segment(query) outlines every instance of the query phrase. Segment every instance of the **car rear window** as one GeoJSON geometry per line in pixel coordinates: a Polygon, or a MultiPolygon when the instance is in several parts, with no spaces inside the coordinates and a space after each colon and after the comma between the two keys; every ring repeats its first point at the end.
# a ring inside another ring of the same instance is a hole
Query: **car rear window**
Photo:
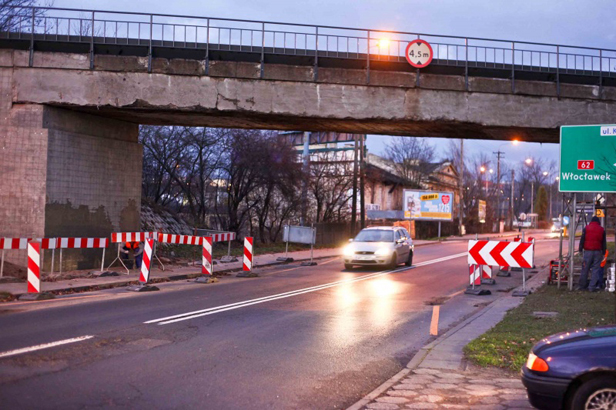
{"type": "Polygon", "coordinates": [[[355,241],[360,242],[393,242],[393,231],[389,230],[377,230],[371,229],[369,230],[363,230],[356,236],[355,241]]]}

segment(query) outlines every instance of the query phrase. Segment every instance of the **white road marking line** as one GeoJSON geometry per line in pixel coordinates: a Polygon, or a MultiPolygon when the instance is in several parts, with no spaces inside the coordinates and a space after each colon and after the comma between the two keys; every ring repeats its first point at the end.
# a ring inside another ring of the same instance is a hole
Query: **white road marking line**
{"type": "Polygon", "coordinates": [[[411,267],[405,267],[376,273],[367,275],[357,278],[348,279],[287,292],[225,305],[200,310],[152,320],[143,323],[150,324],[157,323],[161,325],[169,324],[223,312],[262,303],[281,299],[326,289],[345,284],[353,283],[378,277],[410,269],[417,267],[424,266],[460,257],[467,256],[467,252],[457,254],[419,263],[411,267]]]}
{"type": "Polygon", "coordinates": [[[95,336],[88,335],[54,342],[18,349],[0,353],[0,358],[2,358],[31,352],[45,349],[57,346],[74,343],[90,339],[95,336]]]}

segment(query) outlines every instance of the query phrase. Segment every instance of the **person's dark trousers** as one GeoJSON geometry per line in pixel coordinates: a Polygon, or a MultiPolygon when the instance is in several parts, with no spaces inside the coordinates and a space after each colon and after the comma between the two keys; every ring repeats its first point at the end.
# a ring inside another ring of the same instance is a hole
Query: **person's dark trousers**
{"type": "Polygon", "coordinates": [[[140,255],[135,255],[135,265],[137,269],[140,269],[142,264],[142,262],[143,254],[138,254],[140,255]]]}
{"type": "Polygon", "coordinates": [[[593,266],[589,288],[590,291],[594,291],[601,290],[603,287],[603,273],[604,269],[600,266],[600,261],[595,268],[593,266]]]}
{"type": "Polygon", "coordinates": [[[583,260],[583,264],[579,282],[578,289],[582,290],[586,290],[589,286],[588,281],[588,277],[589,269],[593,274],[593,280],[595,275],[599,275],[600,265],[603,258],[603,252],[599,250],[594,251],[584,250],[583,260]]]}

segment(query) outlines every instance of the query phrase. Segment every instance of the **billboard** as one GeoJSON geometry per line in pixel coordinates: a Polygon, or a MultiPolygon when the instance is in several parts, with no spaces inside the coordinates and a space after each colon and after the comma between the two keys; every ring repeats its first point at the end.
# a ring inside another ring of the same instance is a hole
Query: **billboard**
{"type": "Polygon", "coordinates": [[[453,212],[452,214],[454,196],[452,192],[438,192],[426,191],[404,190],[403,195],[403,206],[404,214],[406,219],[421,220],[444,221],[453,221],[453,212]]]}
{"type": "Polygon", "coordinates": [[[484,200],[478,200],[478,219],[479,223],[485,223],[486,219],[487,209],[486,201],[484,200]]]}

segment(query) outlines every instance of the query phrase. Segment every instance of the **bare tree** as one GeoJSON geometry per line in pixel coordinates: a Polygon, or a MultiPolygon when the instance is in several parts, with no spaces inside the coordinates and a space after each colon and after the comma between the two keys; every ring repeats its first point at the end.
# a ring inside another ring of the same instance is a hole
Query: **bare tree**
{"type": "Polygon", "coordinates": [[[435,149],[425,138],[413,137],[401,137],[393,140],[385,146],[385,157],[394,163],[398,175],[413,184],[419,186],[421,182],[430,172],[427,165],[434,160],[434,156],[435,149]]]}
{"type": "Polygon", "coordinates": [[[30,32],[32,24],[33,11],[34,13],[34,25],[38,24],[44,16],[46,11],[45,9],[35,8],[36,6],[43,7],[49,7],[53,5],[53,1],[23,0],[0,0],[0,32],[21,31],[30,32]]]}
{"type": "Polygon", "coordinates": [[[314,211],[313,220],[316,222],[340,222],[346,219],[348,212],[348,203],[351,198],[352,176],[352,165],[345,161],[340,161],[333,152],[319,154],[318,160],[310,164],[310,177],[309,188],[314,204],[314,211]]]}

